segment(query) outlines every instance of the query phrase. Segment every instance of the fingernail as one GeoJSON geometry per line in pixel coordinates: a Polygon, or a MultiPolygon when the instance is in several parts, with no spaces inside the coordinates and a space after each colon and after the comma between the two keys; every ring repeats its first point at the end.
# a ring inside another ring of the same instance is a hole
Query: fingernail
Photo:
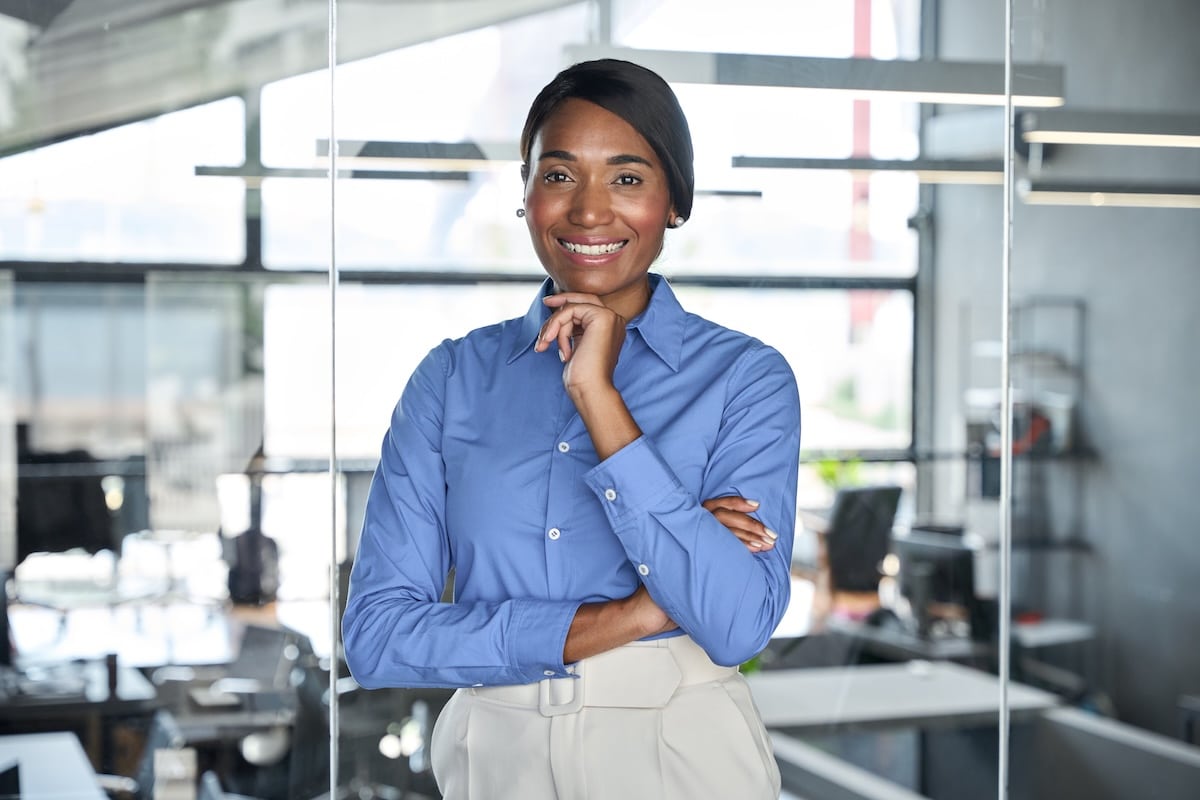
{"type": "Polygon", "coordinates": [[[778,534],[769,529],[764,529],[766,534],[773,540],[778,540],[778,534]]]}
{"type": "Polygon", "coordinates": [[[760,505],[759,501],[751,499],[747,499],[746,502],[750,504],[751,506],[756,508],[760,505]]]}
{"type": "Polygon", "coordinates": [[[560,361],[565,363],[566,359],[565,353],[560,349],[558,352],[558,355],[560,359],[560,361]]]}

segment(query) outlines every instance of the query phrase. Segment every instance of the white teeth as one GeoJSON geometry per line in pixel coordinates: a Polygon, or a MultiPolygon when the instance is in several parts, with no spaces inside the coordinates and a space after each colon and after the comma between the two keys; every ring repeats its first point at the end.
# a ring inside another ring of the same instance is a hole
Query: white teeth
{"type": "Polygon", "coordinates": [[[559,241],[568,252],[590,256],[608,255],[616,252],[625,246],[626,242],[622,241],[598,245],[588,245],[572,243],[564,240],[559,241]]]}

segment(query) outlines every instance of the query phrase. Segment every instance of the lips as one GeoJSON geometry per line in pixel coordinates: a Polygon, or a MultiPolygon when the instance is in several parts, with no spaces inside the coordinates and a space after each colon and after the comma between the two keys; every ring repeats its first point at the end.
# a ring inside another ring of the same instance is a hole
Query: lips
{"type": "Polygon", "coordinates": [[[569,253],[585,256],[602,256],[611,255],[621,250],[628,244],[628,240],[621,240],[603,243],[589,244],[568,241],[563,239],[558,239],[559,245],[569,253]]]}

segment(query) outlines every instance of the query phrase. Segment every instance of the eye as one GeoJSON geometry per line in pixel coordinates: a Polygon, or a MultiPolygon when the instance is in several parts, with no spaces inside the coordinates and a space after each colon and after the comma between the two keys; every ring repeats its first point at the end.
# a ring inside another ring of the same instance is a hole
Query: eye
{"type": "Polygon", "coordinates": [[[640,184],[642,180],[639,176],[631,174],[623,174],[617,177],[616,182],[618,185],[625,186],[632,186],[640,184]]]}
{"type": "Polygon", "coordinates": [[[543,181],[546,183],[562,183],[570,180],[570,177],[564,172],[557,170],[550,170],[543,175],[543,181]]]}

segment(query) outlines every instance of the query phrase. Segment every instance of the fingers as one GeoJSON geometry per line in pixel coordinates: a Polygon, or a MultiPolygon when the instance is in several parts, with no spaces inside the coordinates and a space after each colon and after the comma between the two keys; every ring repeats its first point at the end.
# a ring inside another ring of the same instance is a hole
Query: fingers
{"type": "Polygon", "coordinates": [[[731,511],[724,509],[718,509],[712,512],[721,523],[753,552],[764,552],[774,547],[777,536],[763,525],[760,521],[740,512],[731,511]]]}
{"type": "Polygon", "coordinates": [[[757,510],[760,503],[756,500],[745,498],[738,496],[723,496],[721,497],[713,498],[703,501],[702,504],[705,508],[711,511],[720,508],[747,513],[757,510]]]}
{"type": "Polygon", "coordinates": [[[578,303],[596,305],[602,305],[602,301],[596,295],[578,292],[560,292],[543,298],[543,302],[548,306],[557,308],[564,306],[569,303],[578,303]]]}
{"type": "Polygon", "coordinates": [[[551,342],[558,342],[560,358],[563,362],[569,361],[574,349],[573,338],[581,333],[581,327],[593,321],[596,310],[605,308],[597,296],[580,293],[562,293],[543,298],[543,302],[549,307],[557,309],[543,325],[534,347],[535,352],[545,352],[549,347],[551,342]]]}
{"type": "Polygon", "coordinates": [[[535,352],[547,352],[553,344],[557,345],[560,359],[567,365],[563,373],[563,380],[569,392],[577,393],[592,388],[611,386],[613,376],[626,334],[625,321],[620,315],[603,305],[592,295],[567,293],[543,299],[548,305],[557,307],[543,325],[534,347],[535,352]]]}
{"type": "Polygon", "coordinates": [[[765,552],[773,548],[778,537],[775,533],[749,514],[758,508],[759,502],[738,496],[725,496],[702,501],[701,505],[711,512],[734,536],[744,543],[751,552],[765,552]]]}

